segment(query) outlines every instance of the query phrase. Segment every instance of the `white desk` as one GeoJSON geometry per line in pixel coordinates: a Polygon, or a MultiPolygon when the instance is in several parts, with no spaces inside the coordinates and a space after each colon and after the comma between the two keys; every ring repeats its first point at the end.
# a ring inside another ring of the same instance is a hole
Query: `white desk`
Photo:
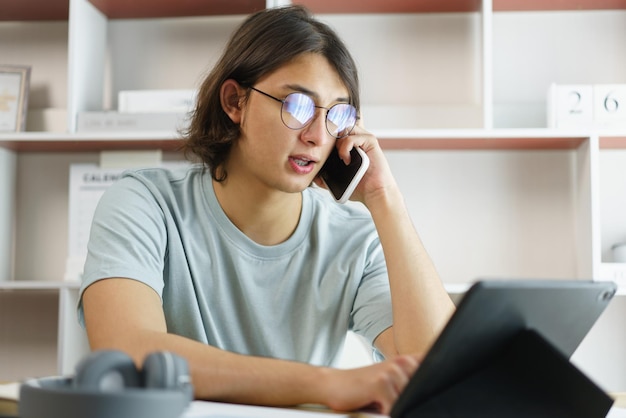
{"type": "Polygon", "coordinates": [[[337,413],[321,407],[282,408],[242,405],[223,403],[200,401],[194,401],[181,418],[289,418],[385,418],[385,416],[377,414],[360,412],[348,413],[337,413]]]}
{"type": "MultiPolygon", "coordinates": [[[[264,407],[200,401],[194,401],[181,418],[300,418],[383,418],[384,416],[377,414],[361,412],[349,413],[338,413],[330,411],[322,407],[282,408],[264,407]]],[[[606,418],[626,418],[626,392],[612,394],[615,404],[606,418]]],[[[0,399],[17,401],[20,383],[0,384],[0,399]]],[[[10,410],[0,411],[0,413],[14,414],[17,408],[10,408],[10,410]]]]}
{"type": "MultiPolygon", "coordinates": [[[[347,413],[341,413],[333,412],[323,408],[308,407],[295,409],[291,408],[282,408],[262,407],[222,403],[199,401],[195,401],[190,406],[182,418],[291,418],[384,418],[385,416],[377,414],[361,412],[347,413]]],[[[626,418],[626,393],[612,395],[617,400],[606,418],[626,418]]]]}

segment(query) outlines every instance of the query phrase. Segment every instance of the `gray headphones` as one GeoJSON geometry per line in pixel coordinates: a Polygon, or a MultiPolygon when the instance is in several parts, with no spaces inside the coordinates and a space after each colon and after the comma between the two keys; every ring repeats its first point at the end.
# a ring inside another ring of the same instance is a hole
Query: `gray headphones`
{"type": "Polygon", "coordinates": [[[20,386],[19,417],[24,418],[176,418],[182,414],[193,398],[193,389],[187,363],[184,359],[169,352],[155,352],[145,358],[141,371],[137,369],[131,358],[123,352],[110,350],[92,352],[78,364],[75,377],[51,377],[28,380],[20,386]]]}

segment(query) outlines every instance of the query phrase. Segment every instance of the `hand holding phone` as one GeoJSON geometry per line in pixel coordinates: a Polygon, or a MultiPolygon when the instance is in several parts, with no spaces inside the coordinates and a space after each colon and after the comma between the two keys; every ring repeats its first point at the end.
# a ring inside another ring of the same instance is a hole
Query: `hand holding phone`
{"type": "Polygon", "coordinates": [[[337,148],[334,147],[319,174],[336,201],[340,203],[345,203],[350,197],[367,170],[369,166],[369,159],[364,151],[361,148],[354,146],[350,152],[351,158],[350,164],[346,165],[339,156],[337,148]]]}

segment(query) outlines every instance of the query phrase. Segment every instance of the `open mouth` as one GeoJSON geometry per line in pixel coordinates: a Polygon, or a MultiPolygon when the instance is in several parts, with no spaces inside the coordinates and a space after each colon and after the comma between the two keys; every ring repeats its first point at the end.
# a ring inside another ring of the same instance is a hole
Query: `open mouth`
{"type": "Polygon", "coordinates": [[[311,164],[313,162],[305,159],[293,158],[294,163],[299,166],[304,167],[305,167],[311,164]]]}
{"type": "Polygon", "coordinates": [[[293,156],[289,157],[289,161],[291,166],[295,173],[299,174],[306,175],[310,174],[314,169],[315,165],[315,160],[309,159],[308,157],[300,155],[302,156],[293,156]]]}

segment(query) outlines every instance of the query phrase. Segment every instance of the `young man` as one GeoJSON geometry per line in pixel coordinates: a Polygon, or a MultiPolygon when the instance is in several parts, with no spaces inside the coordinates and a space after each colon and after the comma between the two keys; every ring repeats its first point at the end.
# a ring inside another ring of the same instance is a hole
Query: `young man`
{"type": "Polygon", "coordinates": [[[355,64],[337,35],[298,6],[265,10],[249,17],[233,35],[221,59],[200,88],[197,106],[185,139],[185,149],[203,162],[181,173],[155,169],[130,172],[103,195],[93,223],[80,306],[92,349],[115,348],[128,352],[139,364],[150,351],[169,349],[189,361],[196,398],[267,405],[322,404],[341,411],[373,406],[387,414],[454,308],[410,220],[402,197],[376,138],[357,123],[359,104],[358,78],[355,64]],[[352,147],[361,147],[372,163],[351,198],[364,205],[340,205],[312,182],[322,185],[317,174],[334,146],[346,163],[352,147]],[[384,361],[351,371],[331,368],[349,328],[362,335],[384,361]]]}

